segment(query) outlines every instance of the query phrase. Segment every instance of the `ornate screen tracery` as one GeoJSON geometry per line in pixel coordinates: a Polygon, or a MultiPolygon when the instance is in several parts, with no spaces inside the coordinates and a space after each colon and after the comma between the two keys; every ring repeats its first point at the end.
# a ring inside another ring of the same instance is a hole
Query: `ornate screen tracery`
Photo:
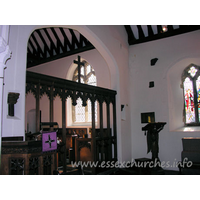
{"type": "MultiPolygon", "coordinates": [[[[89,99],[87,102],[87,106],[82,106],[82,102],[80,98],[78,98],[77,101],[77,105],[72,107],[72,115],[73,123],[79,123],[92,122],[92,117],[91,119],[92,114],[91,107],[91,102],[89,99]]],[[[97,86],[97,82],[95,72],[91,65],[85,61],[83,61],[84,64],[85,65],[80,67],[80,82],[88,85],[97,86]]],[[[79,82],[78,81],[78,67],[74,70],[73,81],[79,82]]],[[[97,122],[97,103],[95,103],[95,122],[97,122]]]]}

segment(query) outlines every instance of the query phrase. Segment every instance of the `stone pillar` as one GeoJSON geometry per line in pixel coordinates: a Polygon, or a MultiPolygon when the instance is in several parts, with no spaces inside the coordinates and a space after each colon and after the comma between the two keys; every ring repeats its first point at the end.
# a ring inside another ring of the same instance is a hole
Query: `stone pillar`
{"type": "Polygon", "coordinates": [[[1,25],[0,28],[0,167],[1,165],[1,146],[2,140],[1,142],[2,134],[2,125],[3,125],[2,121],[3,99],[3,94],[4,76],[4,70],[6,67],[6,63],[9,58],[11,58],[11,52],[9,47],[8,44],[9,26],[7,25],[1,25]]]}

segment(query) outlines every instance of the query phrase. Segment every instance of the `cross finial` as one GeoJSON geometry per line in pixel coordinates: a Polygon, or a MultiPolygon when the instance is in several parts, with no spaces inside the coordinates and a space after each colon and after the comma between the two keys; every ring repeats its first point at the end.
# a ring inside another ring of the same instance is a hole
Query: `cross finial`
{"type": "Polygon", "coordinates": [[[78,83],[82,82],[80,80],[81,75],[80,77],[81,74],[80,71],[81,66],[84,66],[84,62],[81,62],[80,57],[79,55],[78,57],[78,61],[74,60],[74,63],[78,65],[78,83]]]}

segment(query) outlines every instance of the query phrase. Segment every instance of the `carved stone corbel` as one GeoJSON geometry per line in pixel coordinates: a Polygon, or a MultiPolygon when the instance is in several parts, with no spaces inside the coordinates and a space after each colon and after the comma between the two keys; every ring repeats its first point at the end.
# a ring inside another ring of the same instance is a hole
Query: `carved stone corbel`
{"type": "Polygon", "coordinates": [[[8,115],[10,116],[14,116],[14,104],[16,104],[20,94],[19,93],[15,93],[11,92],[9,94],[8,92],[8,97],[7,101],[8,105],[8,115]]]}

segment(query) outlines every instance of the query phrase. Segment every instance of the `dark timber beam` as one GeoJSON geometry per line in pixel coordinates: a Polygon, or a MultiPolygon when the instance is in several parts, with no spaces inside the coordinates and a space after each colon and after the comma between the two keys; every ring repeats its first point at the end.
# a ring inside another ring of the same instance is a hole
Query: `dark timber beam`
{"type": "Polygon", "coordinates": [[[128,42],[130,46],[132,42],[136,41],[136,38],[135,38],[132,30],[130,25],[125,25],[125,28],[128,35],[128,42]]]}
{"type": "Polygon", "coordinates": [[[33,49],[33,53],[30,52],[32,51],[28,51],[27,56],[27,68],[33,67],[41,64],[53,61],[58,59],[87,51],[94,49],[94,47],[85,37],[80,34],[79,42],[73,30],[69,29],[70,32],[72,36],[71,44],[63,28],[59,28],[60,31],[64,38],[64,42],[61,42],[57,32],[56,32],[55,28],[44,28],[43,30],[45,34],[42,35],[41,30],[42,29],[36,30],[37,33],[43,43],[44,47],[44,51],[43,54],[45,57],[43,58],[39,55],[42,53],[40,48],[40,52],[37,51],[39,51],[39,47],[38,46],[38,50],[35,48],[30,39],[29,40],[29,44],[33,49]],[[56,39],[56,43],[54,43],[48,31],[51,31],[53,35],[54,35],[56,39]],[[45,40],[45,36],[47,37],[50,42],[50,47],[48,46],[46,41],[45,40]],[[49,54],[48,58],[47,56],[47,51],[49,54]],[[77,48],[74,48],[76,44],[77,48]],[[62,51],[61,53],[60,49],[61,47],[62,51]],[[55,50],[55,54],[53,53],[55,50]],[[29,55],[33,54],[32,55],[32,56],[29,55]]]}
{"type": "MultiPolygon", "coordinates": [[[[162,26],[158,26],[158,33],[153,35],[149,35],[149,36],[142,39],[138,39],[136,40],[134,36],[131,40],[131,38],[128,40],[129,44],[129,45],[133,45],[142,43],[151,41],[165,38],[178,35],[181,34],[182,34],[193,31],[198,30],[200,29],[200,26],[198,25],[180,25],[179,28],[171,30],[172,27],[169,27],[168,31],[164,32],[162,30],[162,26]],[[162,32],[159,32],[160,31],[162,32]]],[[[128,33],[129,36],[131,37],[130,35],[132,34],[128,33]]],[[[127,27],[125,27],[126,29],[127,31],[127,27]]],[[[147,29],[150,30],[150,28],[147,29]]]]}
{"type": "Polygon", "coordinates": [[[28,65],[27,68],[28,68],[38,65],[45,63],[50,62],[54,60],[55,60],[65,57],[80,53],[85,52],[83,51],[88,51],[96,48],[92,45],[88,46],[90,45],[86,46],[85,46],[81,48],[72,50],[71,51],[67,51],[60,54],[55,55],[51,57],[45,59],[39,60],[33,64],[28,65]]]}
{"type": "Polygon", "coordinates": [[[61,48],[64,53],[65,50],[56,32],[54,28],[50,28],[54,35],[57,41],[57,48],[59,52],[59,48],[61,47],[61,48]]]}
{"type": "Polygon", "coordinates": [[[154,34],[152,28],[152,26],[151,25],[147,25],[148,31],[148,37],[152,37],[154,34]]]}
{"type": "Polygon", "coordinates": [[[34,32],[31,36],[33,39],[37,47],[38,53],[42,55],[43,58],[47,58],[46,57],[39,44],[35,37],[34,32]]]}
{"type": "Polygon", "coordinates": [[[174,30],[173,26],[172,25],[168,25],[167,28],[168,30],[166,31],[170,31],[170,32],[174,30]]]}
{"type": "Polygon", "coordinates": [[[158,33],[156,34],[159,34],[163,32],[162,30],[162,26],[161,25],[157,25],[157,29],[158,33]]]}
{"type": "Polygon", "coordinates": [[[32,54],[32,53],[29,47],[27,47],[27,54],[32,54]]]}
{"type": "Polygon", "coordinates": [[[42,35],[40,30],[36,30],[36,31],[38,34],[44,45],[44,53],[46,53],[46,58],[47,56],[47,51],[48,51],[50,56],[52,56],[53,55],[45,40],[43,36],[42,35]]]}
{"type": "Polygon", "coordinates": [[[67,45],[71,51],[73,48],[72,49],[72,45],[67,37],[65,32],[63,28],[59,28],[64,38],[64,46],[67,51],[67,45]]]}
{"type": "Polygon", "coordinates": [[[56,54],[59,54],[59,52],[53,41],[48,32],[46,28],[42,30],[46,31],[45,32],[50,42],[50,48],[53,56],[53,50],[55,50],[56,54]]]}
{"type": "Polygon", "coordinates": [[[141,39],[145,38],[144,32],[143,31],[141,25],[137,25],[139,37],[139,39],[141,39]]]}
{"type": "Polygon", "coordinates": [[[85,46],[84,45],[85,42],[85,45],[87,45],[87,41],[88,42],[86,38],[82,35],[80,33],[80,42],[81,46],[85,46]],[[83,44],[83,42],[84,42],[84,43],[83,44]]]}
{"type": "Polygon", "coordinates": [[[79,41],[78,41],[76,36],[73,30],[71,29],[69,29],[70,32],[72,36],[72,45],[75,50],[75,46],[76,44],[78,49],[79,48],[81,47],[79,41]]]}
{"type": "Polygon", "coordinates": [[[39,53],[35,48],[35,47],[30,39],[29,38],[29,43],[33,50],[32,56],[33,54],[35,58],[36,57],[40,59],[40,57],[39,53]]]}

